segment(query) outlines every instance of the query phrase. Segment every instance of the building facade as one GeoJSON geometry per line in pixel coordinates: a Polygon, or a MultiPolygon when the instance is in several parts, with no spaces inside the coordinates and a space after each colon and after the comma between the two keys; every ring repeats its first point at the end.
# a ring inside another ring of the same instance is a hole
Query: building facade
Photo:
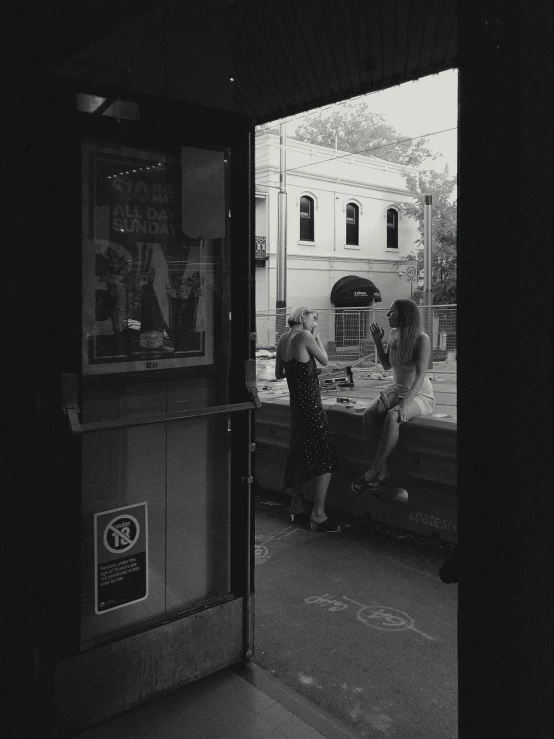
{"type": "MultiPolygon", "coordinates": [[[[359,290],[345,294],[336,283],[352,275],[370,281],[376,289],[375,301],[386,305],[396,298],[410,297],[418,282],[407,282],[406,264],[400,260],[415,250],[418,236],[417,222],[401,213],[399,204],[413,200],[414,196],[406,187],[406,174],[417,175],[417,168],[388,162],[378,158],[356,155],[288,138],[286,147],[287,243],[286,307],[307,303],[321,310],[372,305],[372,294],[359,290]]],[[[279,203],[280,152],[278,135],[266,133],[256,138],[256,309],[258,313],[273,312],[276,306],[279,203]]]]}

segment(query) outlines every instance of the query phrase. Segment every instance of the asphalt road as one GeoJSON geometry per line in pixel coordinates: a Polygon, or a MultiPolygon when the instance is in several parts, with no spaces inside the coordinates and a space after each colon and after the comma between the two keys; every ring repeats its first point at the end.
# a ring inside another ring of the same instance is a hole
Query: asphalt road
{"type": "Polygon", "coordinates": [[[449,548],[408,535],[389,531],[372,522],[356,523],[339,534],[315,534],[290,522],[286,514],[287,498],[261,491],[256,500],[256,617],[254,662],[292,688],[344,722],[363,737],[395,739],[455,739],[457,735],[457,673],[456,638],[457,586],[443,584],[438,577],[438,569],[450,553],[449,548]]]}

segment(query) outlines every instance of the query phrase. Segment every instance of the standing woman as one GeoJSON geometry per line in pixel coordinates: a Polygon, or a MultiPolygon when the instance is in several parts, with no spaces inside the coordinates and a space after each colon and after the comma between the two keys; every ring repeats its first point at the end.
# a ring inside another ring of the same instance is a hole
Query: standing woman
{"type": "Polygon", "coordinates": [[[431,350],[430,336],[423,332],[421,314],[415,302],[409,299],[399,299],[394,301],[387,315],[392,330],[386,352],[382,344],[384,330],[375,323],[370,326],[380,360],[385,370],[394,369],[394,384],[367,408],[363,417],[364,429],[374,458],[370,469],[362,476],[353,481],[351,488],[356,493],[378,489],[389,482],[390,476],[386,461],[398,442],[400,425],[414,417],[431,414],[436,406],[432,386],[427,374],[431,350]]]}
{"type": "Polygon", "coordinates": [[[335,532],[340,530],[338,524],[330,520],[325,513],[325,500],[331,476],[337,465],[337,457],[326,414],[322,406],[316,360],[325,367],[329,362],[317,329],[318,312],[307,306],[301,306],[293,311],[288,319],[289,330],[281,336],[276,353],[275,375],[277,379],[286,378],[290,394],[291,440],[284,480],[283,489],[292,488],[292,502],[289,512],[293,521],[308,521],[308,515],[304,506],[303,487],[308,480],[315,478],[314,506],[309,519],[312,531],[335,532]]]}

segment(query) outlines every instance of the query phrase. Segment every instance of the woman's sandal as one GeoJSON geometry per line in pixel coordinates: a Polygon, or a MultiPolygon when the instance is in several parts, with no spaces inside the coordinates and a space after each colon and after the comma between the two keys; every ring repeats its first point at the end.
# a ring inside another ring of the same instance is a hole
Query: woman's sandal
{"type": "Polygon", "coordinates": [[[361,493],[372,488],[370,487],[373,483],[373,481],[368,482],[365,478],[365,474],[354,480],[351,484],[351,490],[355,493],[361,493]]]}
{"type": "Polygon", "coordinates": [[[391,480],[391,474],[389,473],[382,478],[377,477],[372,481],[366,484],[369,491],[373,491],[378,490],[389,485],[391,480]]]}
{"type": "Polygon", "coordinates": [[[310,520],[310,528],[312,532],[338,533],[342,530],[339,524],[331,519],[327,518],[327,519],[320,523],[315,522],[310,520]]]}
{"type": "Polygon", "coordinates": [[[370,481],[365,480],[365,474],[357,478],[351,483],[351,490],[355,493],[361,493],[365,491],[371,491],[379,489],[388,485],[391,479],[390,472],[383,478],[377,477],[370,481]]]}

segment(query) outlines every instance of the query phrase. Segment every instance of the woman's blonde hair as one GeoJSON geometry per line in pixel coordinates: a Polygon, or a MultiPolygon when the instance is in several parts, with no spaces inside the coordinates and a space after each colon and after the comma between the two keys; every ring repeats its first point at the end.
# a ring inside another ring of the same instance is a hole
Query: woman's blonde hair
{"type": "Polygon", "coordinates": [[[410,299],[398,299],[392,302],[398,311],[398,334],[397,349],[398,363],[401,365],[407,365],[411,363],[413,356],[416,342],[423,331],[422,319],[420,310],[414,301],[410,299]]]}
{"type": "Polygon", "coordinates": [[[293,309],[287,320],[288,325],[292,328],[295,325],[303,323],[304,317],[307,314],[315,314],[317,319],[317,310],[305,305],[293,309]]]}

